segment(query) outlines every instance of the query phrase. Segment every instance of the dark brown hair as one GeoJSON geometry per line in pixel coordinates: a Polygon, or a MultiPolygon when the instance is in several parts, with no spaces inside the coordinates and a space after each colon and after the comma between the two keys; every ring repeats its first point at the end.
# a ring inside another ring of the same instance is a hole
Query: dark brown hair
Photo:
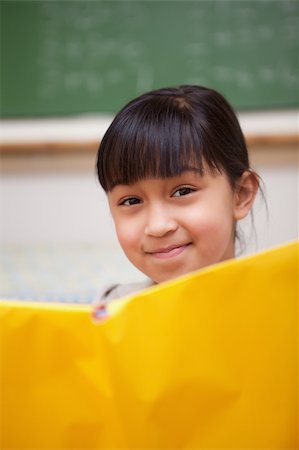
{"type": "Polygon", "coordinates": [[[186,85],[155,90],[144,94],[134,99],[124,106],[115,117],[103,138],[98,151],[97,160],[97,171],[99,180],[104,190],[108,192],[118,184],[130,184],[142,179],[152,177],[160,177],[164,178],[178,175],[191,166],[202,172],[204,161],[212,172],[225,173],[233,188],[243,172],[250,169],[246,144],[237,118],[232,108],[225,98],[215,90],[200,86],[186,85]]]}

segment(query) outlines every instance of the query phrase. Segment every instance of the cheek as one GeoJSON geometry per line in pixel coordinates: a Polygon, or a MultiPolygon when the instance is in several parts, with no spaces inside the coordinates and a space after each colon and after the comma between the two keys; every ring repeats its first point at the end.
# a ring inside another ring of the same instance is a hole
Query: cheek
{"type": "Polygon", "coordinates": [[[135,227],[131,223],[130,225],[126,223],[122,222],[120,224],[116,224],[116,233],[120,244],[123,249],[125,250],[133,248],[137,243],[139,239],[139,234],[135,227]]]}
{"type": "Polygon", "coordinates": [[[186,218],[186,223],[189,228],[190,232],[198,237],[204,237],[211,238],[212,240],[230,235],[232,230],[234,226],[234,222],[232,216],[229,211],[224,208],[220,207],[215,210],[210,208],[202,209],[195,214],[193,214],[186,218]]]}

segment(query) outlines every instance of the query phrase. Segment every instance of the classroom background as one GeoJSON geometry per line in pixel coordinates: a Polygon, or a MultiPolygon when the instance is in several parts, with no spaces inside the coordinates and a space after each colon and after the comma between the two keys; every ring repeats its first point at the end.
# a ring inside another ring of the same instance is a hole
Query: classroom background
{"type": "Polygon", "coordinates": [[[266,203],[259,197],[254,208],[254,229],[250,218],[239,225],[244,231],[245,255],[298,239],[298,34],[299,4],[296,0],[152,1],[2,1],[1,6],[1,121],[0,239],[1,251],[0,296],[6,299],[90,303],[99,289],[108,283],[140,281],[144,278],[125,258],[117,243],[105,196],[96,180],[95,161],[98,145],[113,116],[127,101],[141,93],[155,88],[180,84],[201,84],[220,90],[236,109],[248,144],[252,165],[262,177],[266,203]]]}

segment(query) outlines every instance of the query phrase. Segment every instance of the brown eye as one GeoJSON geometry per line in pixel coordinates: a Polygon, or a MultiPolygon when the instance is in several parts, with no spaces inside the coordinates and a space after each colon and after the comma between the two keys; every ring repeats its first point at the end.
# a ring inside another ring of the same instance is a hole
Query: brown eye
{"type": "Polygon", "coordinates": [[[129,206],[135,205],[141,203],[141,200],[135,197],[132,197],[128,198],[124,200],[120,203],[120,205],[129,206]]]}
{"type": "Polygon", "coordinates": [[[187,195],[195,191],[193,190],[195,189],[193,189],[189,187],[182,187],[178,189],[174,192],[173,197],[178,197],[187,195]]]}

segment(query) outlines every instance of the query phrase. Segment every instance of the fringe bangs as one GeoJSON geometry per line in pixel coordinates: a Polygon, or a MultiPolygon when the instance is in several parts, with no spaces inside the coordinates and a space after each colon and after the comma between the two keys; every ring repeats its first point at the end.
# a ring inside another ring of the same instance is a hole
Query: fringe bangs
{"type": "Polygon", "coordinates": [[[141,179],[150,178],[164,178],[176,176],[189,168],[195,168],[203,174],[203,157],[204,153],[201,136],[196,128],[192,123],[192,118],[186,111],[169,108],[159,109],[152,105],[151,111],[141,111],[128,123],[118,123],[118,127],[111,133],[107,133],[107,137],[102,141],[99,151],[100,159],[102,163],[98,169],[101,183],[105,191],[109,191],[118,184],[131,184],[141,179]]]}

